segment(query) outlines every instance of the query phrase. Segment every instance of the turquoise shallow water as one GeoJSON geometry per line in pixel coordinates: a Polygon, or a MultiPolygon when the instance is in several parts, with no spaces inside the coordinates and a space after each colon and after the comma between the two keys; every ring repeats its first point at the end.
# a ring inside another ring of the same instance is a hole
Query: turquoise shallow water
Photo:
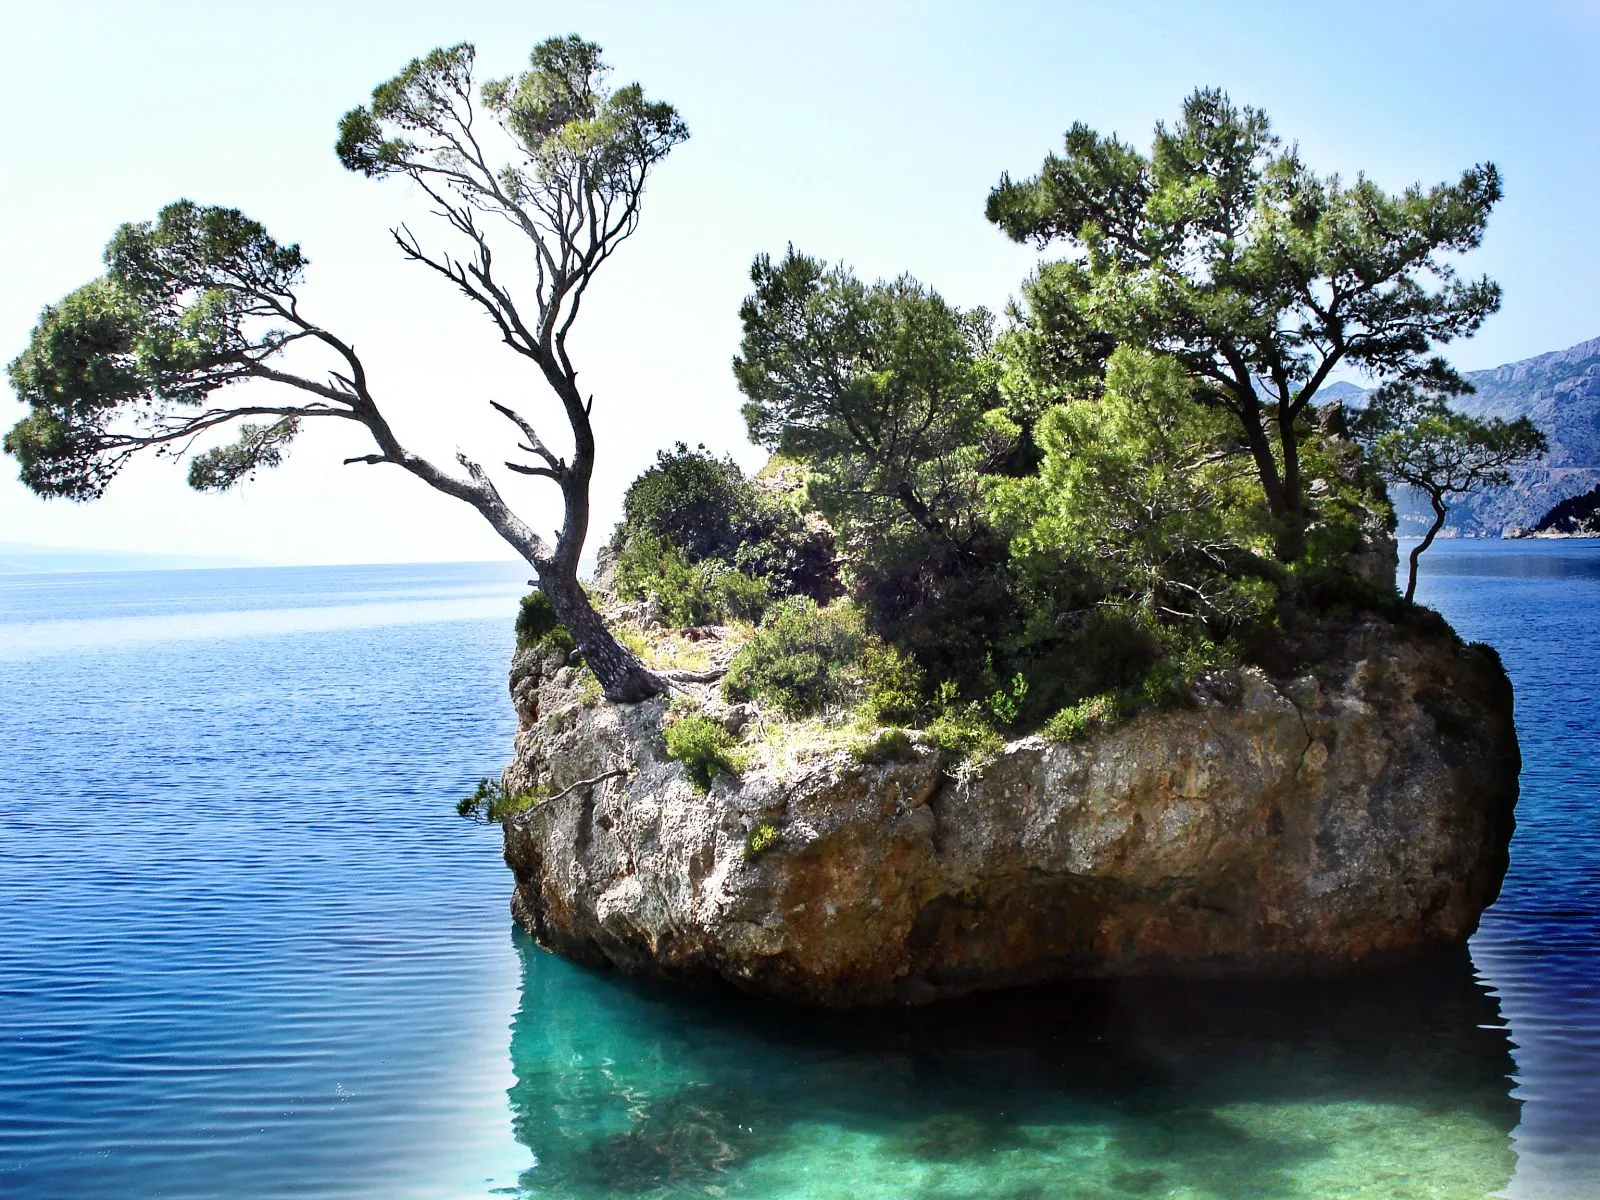
{"type": "Polygon", "coordinates": [[[1383,981],[1271,988],[1184,984],[1054,988],[925,1011],[844,1018],[690,994],[578,969],[533,947],[507,919],[508,880],[492,834],[454,819],[452,800],[503,761],[513,725],[503,686],[520,571],[486,566],[223,571],[0,578],[0,1197],[926,1196],[1069,1197],[1576,1196],[1600,1194],[1600,833],[1596,830],[1600,547],[1447,546],[1431,553],[1422,593],[1470,635],[1499,644],[1517,683],[1526,770],[1511,877],[1471,951],[1383,981]]]}

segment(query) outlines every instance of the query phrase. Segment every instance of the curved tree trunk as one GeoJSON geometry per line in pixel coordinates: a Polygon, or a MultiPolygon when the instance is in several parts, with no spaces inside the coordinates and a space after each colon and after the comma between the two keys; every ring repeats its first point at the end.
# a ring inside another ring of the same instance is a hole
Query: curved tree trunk
{"type": "Polygon", "coordinates": [[[1408,582],[1404,598],[1407,603],[1412,603],[1417,581],[1419,561],[1422,554],[1430,547],[1446,520],[1447,511],[1439,494],[1430,494],[1430,502],[1435,514],[1435,519],[1424,538],[1410,553],[1409,560],[1408,582]]]}
{"type": "Polygon", "coordinates": [[[614,636],[594,608],[585,590],[573,575],[547,565],[539,573],[539,584],[558,618],[571,636],[599,681],[606,699],[619,703],[636,703],[665,692],[667,686],[614,636]]]}
{"type": "Polygon", "coordinates": [[[1241,406],[1232,409],[1240,419],[1246,442],[1255,464],[1270,514],[1279,518],[1289,511],[1283,485],[1268,435],[1257,410],[1241,406]]]}

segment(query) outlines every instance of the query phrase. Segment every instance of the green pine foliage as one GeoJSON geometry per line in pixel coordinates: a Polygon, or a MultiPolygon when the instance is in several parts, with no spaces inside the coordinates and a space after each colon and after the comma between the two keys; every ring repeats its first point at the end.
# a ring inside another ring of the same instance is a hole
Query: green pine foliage
{"type": "Polygon", "coordinates": [[[546,799],[547,791],[543,789],[521,792],[508,792],[499,780],[486,778],[480,780],[474,792],[457,803],[456,810],[458,815],[477,824],[501,823],[526,811],[546,799]]]}
{"type": "Polygon", "coordinates": [[[516,643],[519,651],[538,648],[569,652],[575,648],[575,643],[558,619],[550,602],[543,592],[537,588],[521,600],[515,624],[516,643]]]}
{"type": "Polygon", "coordinates": [[[997,482],[990,492],[996,523],[1010,531],[1013,558],[1044,582],[1068,562],[1151,626],[1191,631],[1218,640],[1265,618],[1273,603],[1270,526],[1249,460],[1228,452],[1229,428],[1226,414],[1195,402],[1192,383],[1175,359],[1123,347],[1109,358],[1101,395],[1053,406],[1043,417],[1035,434],[1044,456],[1036,475],[997,482]]]}
{"type": "Polygon", "coordinates": [[[1148,153],[1078,122],[1067,131],[1061,153],[1048,155],[1038,176],[1018,182],[1005,175],[988,197],[987,218],[1014,240],[1068,251],[1027,281],[1018,332],[1026,372],[1057,394],[1093,394],[1119,345],[1156,351],[1174,358],[1209,406],[1224,414],[1259,484],[1261,500],[1279,524],[1276,551],[1291,559],[1315,498],[1300,456],[1300,441],[1319,392],[1337,368],[1369,372],[1384,380],[1450,388],[1464,382],[1436,353],[1436,346],[1473,333],[1500,305],[1500,289],[1491,279],[1461,279],[1456,257],[1480,245],[1489,214],[1502,196],[1499,173],[1491,163],[1474,165],[1452,182],[1390,194],[1367,177],[1320,176],[1274,133],[1266,114],[1213,89],[1198,89],[1185,98],[1177,121],[1157,124],[1148,153]]]}

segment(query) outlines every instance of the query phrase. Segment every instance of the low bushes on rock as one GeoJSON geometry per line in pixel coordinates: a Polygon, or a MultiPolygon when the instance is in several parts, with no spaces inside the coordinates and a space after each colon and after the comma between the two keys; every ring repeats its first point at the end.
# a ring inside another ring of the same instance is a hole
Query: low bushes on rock
{"type": "Polygon", "coordinates": [[[681,716],[665,728],[664,733],[668,757],[683,764],[696,790],[706,793],[719,773],[738,775],[741,762],[734,750],[735,739],[722,723],[703,713],[691,712],[681,716]]]}
{"type": "Polygon", "coordinates": [[[773,599],[805,594],[823,601],[837,594],[831,532],[808,523],[784,496],[770,494],[750,482],[730,458],[716,459],[701,447],[693,451],[681,442],[635,480],[624,498],[624,514],[610,542],[612,580],[618,594],[627,599],[649,599],[662,622],[687,626],[759,619],[773,599]]]}
{"type": "Polygon", "coordinates": [[[876,722],[884,724],[909,724],[917,722],[925,707],[925,674],[912,656],[900,648],[872,639],[863,651],[862,668],[865,692],[862,703],[865,715],[876,722]]]}
{"type": "Polygon", "coordinates": [[[542,591],[537,588],[521,600],[514,627],[519,651],[534,648],[549,648],[569,651],[575,647],[571,636],[560,622],[549,600],[542,591]]]}
{"type": "Polygon", "coordinates": [[[907,730],[899,727],[883,727],[866,732],[853,739],[849,746],[850,752],[860,763],[873,764],[912,760],[917,756],[915,746],[907,730]]]}
{"type": "Polygon", "coordinates": [[[1115,695],[1103,693],[1062,708],[1045,724],[1044,733],[1054,741],[1070,742],[1115,726],[1123,717],[1123,708],[1115,695]]]}
{"type": "Polygon", "coordinates": [[[856,667],[869,640],[860,612],[844,601],[822,607],[804,597],[784,601],[771,610],[753,635],[732,659],[722,688],[730,700],[758,699],[771,704],[792,717],[805,717],[852,700],[860,679],[856,667]]]}
{"type": "Polygon", "coordinates": [[[650,600],[657,619],[669,625],[688,626],[719,624],[729,620],[759,620],[772,593],[771,581],[733,568],[715,557],[694,561],[674,544],[646,533],[630,538],[616,560],[614,580],[620,595],[650,600]]]}
{"type": "Polygon", "coordinates": [[[928,725],[928,735],[939,748],[963,760],[982,762],[996,756],[1004,749],[1005,741],[993,727],[983,705],[972,701],[962,706],[957,703],[957,690],[953,682],[948,681],[940,687],[938,701],[942,712],[928,725]]]}

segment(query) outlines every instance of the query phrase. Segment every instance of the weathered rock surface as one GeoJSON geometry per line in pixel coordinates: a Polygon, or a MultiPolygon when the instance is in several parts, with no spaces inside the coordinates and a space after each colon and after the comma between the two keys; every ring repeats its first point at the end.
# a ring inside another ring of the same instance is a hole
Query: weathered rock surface
{"type": "Polygon", "coordinates": [[[661,742],[666,700],[621,707],[598,701],[560,657],[525,651],[511,672],[520,729],[507,787],[544,785],[557,795],[506,823],[506,857],[515,874],[514,915],[548,947],[583,961],[676,978],[725,980],[754,993],[825,1005],[912,1002],[1061,975],[1194,974],[1263,975],[1347,971],[1466,939],[1497,894],[1506,865],[1520,765],[1509,684],[1493,650],[1372,620],[1344,627],[1315,673],[1275,679],[1254,668],[1209,677],[1189,710],[1151,714],[1079,744],[1022,738],[978,774],[954,778],[938,750],[918,748],[914,760],[866,766],[838,750],[783,767],[759,761],[700,796],[661,742]],[[749,831],[766,821],[779,833],[772,849],[749,855],[749,831]],[[571,786],[618,769],[628,775],[571,786]]]}

